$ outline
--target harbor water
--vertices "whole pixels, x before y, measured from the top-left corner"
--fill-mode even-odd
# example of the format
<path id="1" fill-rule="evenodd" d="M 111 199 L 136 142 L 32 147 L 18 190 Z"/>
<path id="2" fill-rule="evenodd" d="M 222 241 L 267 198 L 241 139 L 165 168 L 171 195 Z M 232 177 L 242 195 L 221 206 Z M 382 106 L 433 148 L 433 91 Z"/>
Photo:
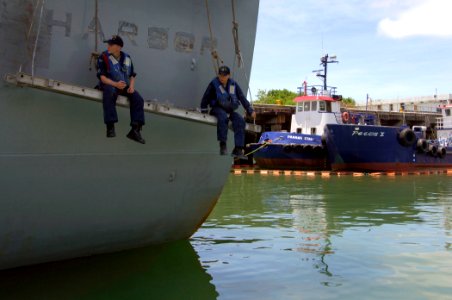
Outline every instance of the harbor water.
<path id="1" fill-rule="evenodd" d="M 452 175 L 366 176 L 288 176 L 231 174 L 217 205 L 205 223 L 190 240 L 162 246 L 9 270 L 0 272 L 0 299 L 452 299 Z"/>

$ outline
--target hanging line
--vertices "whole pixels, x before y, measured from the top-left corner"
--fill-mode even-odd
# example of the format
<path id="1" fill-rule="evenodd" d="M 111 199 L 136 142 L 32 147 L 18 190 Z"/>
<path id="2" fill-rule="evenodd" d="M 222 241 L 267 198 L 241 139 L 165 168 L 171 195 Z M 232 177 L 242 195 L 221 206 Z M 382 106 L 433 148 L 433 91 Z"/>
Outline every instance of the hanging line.
<path id="1" fill-rule="evenodd" d="M 233 19 L 232 23 L 233 25 L 232 32 L 234 44 L 235 52 L 235 57 L 233 67 L 233 72 L 234 72 L 236 64 L 236 60 L 237 62 L 238 69 L 242 69 L 246 82 L 248 82 L 248 95 L 249 93 L 251 107 L 253 107 L 252 93 L 251 90 L 249 78 L 247 74 L 245 66 L 245 62 L 241 53 L 239 42 L 239 32 L 238 34 L 239 23 L 237 22 L 235 0 L 231 0 L 232 14 Z"/>
<path id="2" fill-rule="evenodd" d="M 37 47 L 39 39 L 41 28 L 43 14 L 45 2 L 45 0 L 42 0 L 41 5 L 39 20 L 36 37 L 35 41 L 34 46 L 32 57 L 31 70 L 31 75 L 34 76 L 35 62 Z"/>
<path id="3" fill-rule="evenodd" d="M 99 56 L 98 47 L 98 37 L 99 27 L 98 8 L 98 0 L 95 0 L 95 7 L 94 11 L 95 17 L 94 15 L 95 21 L 95 43 L 94 52 L 91 53 L 89 65 L 89 69 L 91 72 L 93 65 L 97 70 L 97 60 Z"/>
<path id="4" fill-rule="evenodd" d="M 31 18 L 30 24 L 26 37 L 27 43 L 28 45 L 30 40 L 31 34 L 31 32 L 33 28 L 34 24 L 34 20 L 36 16 L 36 12 L 38 9 L 39 4 L 41 0 L 37 0 L 35 5 L 33 11 Z M 19 67 L 19 72 L 22 72 L 23 64 L 26 62 L 22 62 Z"/>
<path id="5" fill-rule="evenodd" d="M 210 35 L 210 47 L 213 65 L 215 74 L 219 73 L 218 72 L 219 66 L 223 64 L 223 59 L 222 61 L 220 57 L 217 50 L 214 47 L 214 37 L 212 29 L 212 25 L 209 7 L 208 4 L 208 0 L 205 0 L 206 12 L 207 12 L 208 24 Z"/>
<path id="6" fill-rule="evenodd" d="M 231 0 L 232 4 L 232 6 L 233 22 L 232 20 L 233 26 L 232 31 L 235 49 L 235 53 L 238 65 L 238 68 L 243 68 L 243 62 L 242 55 L 240 50 L 238 29 L 239 25 L 236 19 L 235 0 Z"/>

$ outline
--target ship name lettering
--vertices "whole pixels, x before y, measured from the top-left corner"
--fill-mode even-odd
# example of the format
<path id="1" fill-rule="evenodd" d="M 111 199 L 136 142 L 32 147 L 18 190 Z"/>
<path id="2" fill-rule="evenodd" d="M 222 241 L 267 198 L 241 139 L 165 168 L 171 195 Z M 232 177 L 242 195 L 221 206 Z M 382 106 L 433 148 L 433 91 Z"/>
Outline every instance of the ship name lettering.
<path id="1" fill-rule="evenodd" d="M 376 137 L 382 137 L 384 136 L 384 132 L 363 132 L 356 130 L 352 132 L 352 136 L 359 136 Z"/>
<path id="2" fill-rule="evenodd" d="M 303 140 L 310 141 L 314 141 L 314 138 L 310 137 L 301 137 L 290 135 L 288 135 L 289 140 L 290 139 Z"/>

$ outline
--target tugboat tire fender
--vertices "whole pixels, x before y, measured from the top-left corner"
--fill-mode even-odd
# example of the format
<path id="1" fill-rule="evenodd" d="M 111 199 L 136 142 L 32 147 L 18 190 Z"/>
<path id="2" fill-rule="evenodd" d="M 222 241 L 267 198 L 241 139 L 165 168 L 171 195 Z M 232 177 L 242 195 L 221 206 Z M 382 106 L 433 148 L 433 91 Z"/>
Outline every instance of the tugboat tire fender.
<path id="1" fill-rule="evenodd" d="M 417 142 L 416 146 L 419 152 L 424 152 L 422 153 L 428 152 L 429 148 L 428 150 L 428 144 L 426 140 L 424 139 L 418 139 Z"/>
<path id="2" fill-rule="evenodd" d="M 409 128 L 405 128 L 400 132 L 398 136 L 400 144 L 403 146 L 407 147 L 411 146 L 415 143 L 416 139 L 416 136 L 413 131 Z"/>
<path id="3" fill-rule="evenodd" d="M 428 149 L 429 154 L 431 154 L 433 156 L 437 156 L 438 152 L 438 147 L 435 145 L 429 145 L 429 151 Z"/>
<path id="4" fill-rule="evenodd" d="M 290 145 L 285 145 L 283 146 L 283 150 L 285 153 L 289 153 L 292 152 L 294 150 L 292 146 Z"/>
<path id="5" fill-rule="evenodd" d="M 301 145 L 296 145 L 295 148 L 295 152 L 298 153 L 302 153 L 303 151 L 303 146 Z"/>
<path id="6" fill-rule="evenodd" d="M 443 147 L 439 147 L 437 153 L 438 151 L 438 155 L 440 158 L 444 158 L 445 157 L 447 153 L 446 148 Z"/>

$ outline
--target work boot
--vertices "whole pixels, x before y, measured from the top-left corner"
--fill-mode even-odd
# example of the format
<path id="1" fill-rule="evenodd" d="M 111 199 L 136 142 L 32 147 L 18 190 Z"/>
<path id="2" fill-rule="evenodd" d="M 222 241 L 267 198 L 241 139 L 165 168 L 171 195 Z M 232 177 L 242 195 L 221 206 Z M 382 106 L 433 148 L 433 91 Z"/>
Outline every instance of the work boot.
<path id="1" fill-rule="evenodd" d="M 220 142 L 220 155 L 227 155 L 227 147 L 226 142 Z"/>
<path id="2" fill-rule="evenodd" d="M 232 152 L 232 156 L 236 159 L 244 160 L 248 160 L 248 158 L 244 153 L 244 149 L 240 147 L 235 147 Z"/>
<path id="3" fill-rule="evenodd" d="M 109 123 L 105 125 L 107 126 L 106 134 L 107 138 L 111 138 L 116 136 L 115 130 L 114 123 Z"/>
<path id="4" fill-rule="evenodd" d="M 142 137 L 140 133 L 141 127 L 141 125 L 132 125 L 132 128 L 127 135 L 128 138 L 142 144 L 145 144 L 145 140 Z"/>

